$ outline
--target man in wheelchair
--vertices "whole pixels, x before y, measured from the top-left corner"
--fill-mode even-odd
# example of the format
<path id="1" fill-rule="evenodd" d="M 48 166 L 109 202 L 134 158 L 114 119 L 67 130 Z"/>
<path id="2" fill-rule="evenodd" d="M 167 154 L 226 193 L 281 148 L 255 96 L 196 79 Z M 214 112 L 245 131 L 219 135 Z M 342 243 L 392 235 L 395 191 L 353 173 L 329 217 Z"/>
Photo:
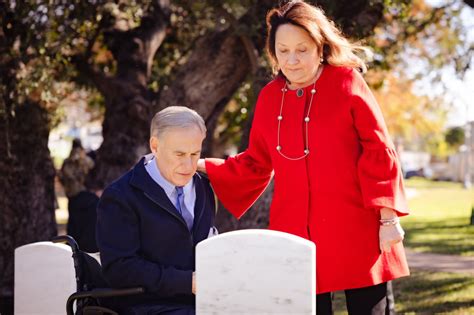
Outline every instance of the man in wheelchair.
<path id="1" fill-rule="evenodd" d="M 151 123 L 150 148 L 152 153 L 144 157 L 129 171 L 105 189 L 98 205 L 97 230 L 97 242 L 100 252 L 103 275 L 109 286 L 116 288 L 144 287 L 144 293 L 120 298 L 116 306 L 121 314 L 195 314 L 195 308 L 195 245 L 216 232 L 213 226 L 216 207 L 214 194 L 207 178 L 195 172 L 206 130 L 203 119 L 194 111 L 185 107 L 173 106 L 158 112 L 154 117 Z"/>

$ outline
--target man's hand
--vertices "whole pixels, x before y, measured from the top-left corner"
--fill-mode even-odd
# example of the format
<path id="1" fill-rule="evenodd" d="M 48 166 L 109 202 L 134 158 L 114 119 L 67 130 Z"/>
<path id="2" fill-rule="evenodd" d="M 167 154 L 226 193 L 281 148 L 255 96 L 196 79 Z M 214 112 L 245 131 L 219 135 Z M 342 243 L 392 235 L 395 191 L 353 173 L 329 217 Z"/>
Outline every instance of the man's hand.
<path id="1" fill-rule="evenodd" d="M 192 277 L 192 293 L 195 294 L 196 294 L 196 281 L 195 272 L 193 272 Z"/>
<path id="2" fill-rule="evenodd" d="M 379 247 L 382 252 L 391 252 L 391 246 L 400 242 L 404 239 L 405 232 L 398 221 L 395 225 L 381 225 L 379 229 Z M 386 220 L 397 219 L 397 216 L 394 210 L 387 208 L 382 208 L 380 213 L 382 220 Z"/>

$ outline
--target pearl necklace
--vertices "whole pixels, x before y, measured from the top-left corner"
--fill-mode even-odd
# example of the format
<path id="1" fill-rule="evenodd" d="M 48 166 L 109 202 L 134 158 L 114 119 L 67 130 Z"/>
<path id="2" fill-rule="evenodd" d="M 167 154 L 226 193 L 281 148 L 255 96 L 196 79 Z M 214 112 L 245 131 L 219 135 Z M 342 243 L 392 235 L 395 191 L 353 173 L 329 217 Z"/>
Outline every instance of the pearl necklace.
<path id="1" fill-rule="evenodd" d="M 281 123 L 283 119 L 282 111 L 283 111 L 285 93 L 288 91 L 286 81 L 284 86 L 281 91 L 282 91 L 282 96 L 279 116 L 277 116 L 278 123 L 277 140 L 277 144 L 276 149 L 279 154 L 286 159 L 294 161 L 302 159 L 309 155 L 309 142 L 308 125 L 310 120 L 309 116 L 311 109 L 313 101 L 314 96 L 316 92 L 315 86 L 317 79 L 316 79 L 311 90 L 311 97 L 307 112 L 304 119 L 305 127 L 305 142 L 304 155 L 297 157 L 290 157 L 286 155 L 282 152 L 282 147 L 280 141 L 280 135 Z M 298 96 L 302 96 L 298 89 L 297 94 Z"/>

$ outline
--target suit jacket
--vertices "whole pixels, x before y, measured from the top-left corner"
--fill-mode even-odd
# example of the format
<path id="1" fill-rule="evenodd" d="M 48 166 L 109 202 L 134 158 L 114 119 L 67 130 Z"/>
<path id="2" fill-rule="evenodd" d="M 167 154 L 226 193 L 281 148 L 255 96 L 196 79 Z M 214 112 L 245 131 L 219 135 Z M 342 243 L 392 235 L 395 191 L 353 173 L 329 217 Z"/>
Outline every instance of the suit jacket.
<path id="1" fill-rule="evenodd" d="M 145 295 L 128 298 L 125 304 L 194 304 L 195 300 L 192 290 L 192 273 L 195 268 L 195 246 L 201 241 L 207 238 L 215 217 L 215 203 L 214 194 L 207 179 L 199 174 L 194 175 L 196 194 L 195 212 L 193 229 L 189 231 L 185 221 L 171 202 L 161 187 L 150 177 L 144 166 L 145 158 L 142 158 L 135 167 L 105 189 L 98 206 L 97 233 L 97 242 L 100 251 L 103 275 L 111 287 L 118 288 L 142 286 L 146 291 Z"/>

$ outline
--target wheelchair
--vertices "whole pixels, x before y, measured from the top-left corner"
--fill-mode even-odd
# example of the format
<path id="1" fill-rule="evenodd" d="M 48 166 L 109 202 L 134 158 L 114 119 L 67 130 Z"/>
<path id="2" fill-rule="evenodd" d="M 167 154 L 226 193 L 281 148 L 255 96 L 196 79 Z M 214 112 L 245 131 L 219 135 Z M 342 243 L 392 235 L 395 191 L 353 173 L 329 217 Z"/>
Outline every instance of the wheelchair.
<path id="1" fill-rule="evenodd" d="M 80 250 L 76 241 L 70 235 L 63 235 L 52 238 L 52 243 L 64 243 L 70 246 L 72 250 L 72 255 L 75 272 L 75 278 L 77 287 L 77 291 L 69 296 L 66 303 L 66 309 L 67 315 L 119 315 L 118 311 L 111 308 L 116 300 L 121 297 L 130 296 L 145 293 L 144 288 L 140 287 L 120 289 L 113 289 L 108 286 L 101 272 L 101 266 L 99 262 L 93 255 Z"/>

